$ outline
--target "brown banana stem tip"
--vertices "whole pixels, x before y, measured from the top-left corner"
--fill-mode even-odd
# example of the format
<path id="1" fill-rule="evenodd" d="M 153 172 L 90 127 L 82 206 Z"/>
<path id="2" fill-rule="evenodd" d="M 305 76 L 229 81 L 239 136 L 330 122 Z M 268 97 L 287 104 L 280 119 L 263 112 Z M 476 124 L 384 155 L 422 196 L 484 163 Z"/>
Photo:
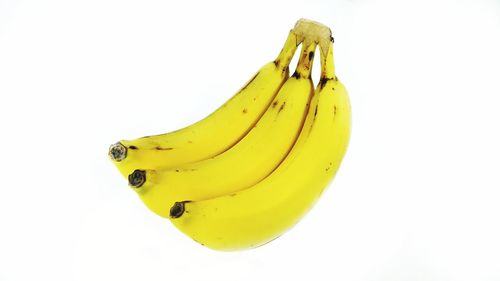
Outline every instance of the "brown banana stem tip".
<path id="1" fill-rule="evenodd" d="M 130 186 L 138 188 L 142 186 L 145 183 L 146 179 L 146 172 L 143 170 L 136 170 L 128 176 L 128 181 Z"/>
<path id="2" fill-rule="evenodd" d="M 175 202 L 173 206 L 171 207 L 170 212 L 170 217 L 175 219 L 181 217 L 185 210 L 185 205 L 186 201 L 182 201 L 184 202 Z"/>
<path id="3" fill-rule="evenodd" d="M 119 142 L 116 143 L 110 146 L 109 151 L 108 153 L 110 158 L 115 161 L 119 162 L 126 158 L 127 156 L 127 149 L 124 145 Z"/>

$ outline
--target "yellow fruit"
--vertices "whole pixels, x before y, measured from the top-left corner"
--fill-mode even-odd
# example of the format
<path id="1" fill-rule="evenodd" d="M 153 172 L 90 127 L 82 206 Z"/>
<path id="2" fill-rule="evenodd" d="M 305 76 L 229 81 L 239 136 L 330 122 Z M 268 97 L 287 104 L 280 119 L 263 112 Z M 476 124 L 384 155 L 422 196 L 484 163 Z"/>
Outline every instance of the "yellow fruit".
<path id="1" fill-rule="evenodd" d="M 234 250 L 252 248 L 262 245 L 278 237 L 298 222 L 315 203 L 336 173 L 346 151 L 350 134 L 350 105 L 346 90 L 334 75 L 333 56 L 333 43 L 324 44 L 328 49 L 322 49 L 322 77 L 319 83 L 303 128 L 299 137 L 291 152 L 274 172 L 262 181 L 247 189 L 234 193 L 206 200 L 194 201 L 179 201 L 172 206 L 170 213 L 172 222 L 177 228 L 196 241 L 208 247 L 219 250 Z"/>
<path id="2" fill-rule="evenodd" d="M 231 148 L 223 153 L 208 159 L 170 169 L 151 170 L 137 169 L 129 177 L 129 183 L 149 209 L 161 216 L 168 217 L 170 208 L 177 200 L 201 200 L 215 197 L 235 192 L 256 184 L 270 174 L 284 159 L 295 142 L 302 128 L 310 99 L 315 90 L 310 77 L 316 44 L 314 42 L 303 46 L 297 68 L 293 76 L 286 81 L 270 106 L 262 117 L 245 137 Z"/>

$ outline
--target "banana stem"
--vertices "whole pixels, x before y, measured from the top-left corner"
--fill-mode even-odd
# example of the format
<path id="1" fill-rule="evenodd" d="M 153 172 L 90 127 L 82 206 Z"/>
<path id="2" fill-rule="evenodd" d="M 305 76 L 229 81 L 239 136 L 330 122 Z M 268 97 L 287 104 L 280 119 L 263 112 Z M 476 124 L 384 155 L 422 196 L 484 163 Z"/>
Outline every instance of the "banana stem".
<path id="1" fill-rule="evenodd" d="M 300 19 L 296 24 L 292 31 L 297 35 L 298 42 L 307 45 L 313 42 L 319 45 L 321 53 L 321 79 L 333 79 L 335 76 L 335 71 L 333 61 L 333 39 L 331 30 L 326 26 L 320 23 L 313 21 L 305 19 Z"/>
<path id="2" fill-rule="evenodd" d="M 280 53 L 274 62 L 277 67 L 281 69 L 284 69 L 288 67 L 298 46 L 300 42 L 297 41 L 297 37 L 295 33 L 292 31 L 290 31 L 286 41 Z"/>
<path id="3" fill-rule="evenodd" d="M 335 74 L 335 70 L 333 52 L 333 38 L 328 45 L 326 50 L 322 50 L 321 53 L 321 80 L 325 80 L 332 79 L 336 78 Z"/>
<path id="4" fill-rule="evenodd" d="M 314 42 L 313 42 L 309 44 L 303 43 L 300 57 L 297 66 L 295 73 L 291 76 L 298 78 L 299 78 L 299 76 L 303 78 L 309 79 L 311 75 L 311 72 L 314 59 L 315 50 L 317 46 L 318 45 Z"/>
<path id="5" fill-rule="evenodd" d="M 302 47 L 301 56 L 294 76 L 301 76 L 306 78 L 310 78 L 310 73 L 312 66 L 312 61 L 316 46 L 319 45 L 321 53 L 321 79 L 331 79 L 335 78 L 335 71 L 333 61 L 333 39 L 331 30 L 327 26 L 317 22 L 305 19 L 299 19 L 294 28 L 290 31 L 284 46 L 275 62 L 274 60 L 276 66 L 282 69 L 287 68 L 291 61 L 298 45 L 302 43 Z"/>
<path id="6" fill-rule="evenodd" d="M 297 35 L 297 39 L 300 44 L 302 42 L 307 45 L 313 42 L 319 45 L 322 50 L 325 50 L 325 55 L 326 53 L 327 47 L 329 43 L 332 39 L 332 34 L 330 29 L 325 25 L 321 24 L 321 23 L 306 19 L 301 19 L 297 21 L 297 23 L 292 31 Z"/>

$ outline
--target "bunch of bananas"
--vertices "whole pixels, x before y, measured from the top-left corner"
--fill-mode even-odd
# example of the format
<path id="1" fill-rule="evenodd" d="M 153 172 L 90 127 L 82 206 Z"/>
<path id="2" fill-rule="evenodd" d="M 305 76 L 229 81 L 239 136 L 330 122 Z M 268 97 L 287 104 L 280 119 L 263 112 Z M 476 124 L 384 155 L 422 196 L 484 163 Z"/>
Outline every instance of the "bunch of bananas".
<path id="1" fill-rule="evenodd" d="M 335 75 L 333 60 L 333 39 L 329 28 L 317 22 L 301 19 L 290 32 L 282 50 L 275 60 L 265 65 L 227 102 L 206 118 L 182 129 L 164 134 L 120 141 L 110 147 L 109 156 L 122 174 L 128 179 L 129 185 L 151 211 L 170 220 L 180 230 L 202 245 L 219 250 L 233 250 L 257 247 L 275 239 L 292 226 L 312 207 L 336 172 L 346 151 L 350 134 L 350 106 L 348 96 L 344 87 Z M 315 90 L 311 78 L 313 60 L 318 44 L 320 49 L 321 77 Z M 299 45 L 303 45 L 295 72 L 289 77 L 289 64 Z"/>

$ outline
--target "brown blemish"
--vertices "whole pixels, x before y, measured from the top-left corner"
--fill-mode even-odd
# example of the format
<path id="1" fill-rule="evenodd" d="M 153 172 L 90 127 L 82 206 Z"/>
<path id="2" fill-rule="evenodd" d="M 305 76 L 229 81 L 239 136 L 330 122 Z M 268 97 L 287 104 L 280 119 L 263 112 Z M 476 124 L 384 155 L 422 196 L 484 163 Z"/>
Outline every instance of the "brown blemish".
<path id="1" fill-rule="evenodd" d="M 334 105 L 334 115 L 336 115 L 337 109 L 336 105 Z"/>
<path id="2" fill-rule="evenodd" d="M 272 105 L 272 108 L 275 108 L 277 106 L 278 102 L 279 101 L 274 101 Z"/>
<path id="3" fill-rule="evenodd" d="M 242 112 L 244 114 L 248 113 L 247 112 L 247 109 L 245 107 Z"/>
<path id="4" fill-rule="evenodd" d="M 332 167 L 332 162 L 331 163 L 330 161 L 329 166 L 324 170 L 327 171 Z"/>
<path id="5" fill-rule="evenodd" d="M 139 148 L 136 146 L 132 145 L 127 148 L 134 150 L 137 150 Z"/>
<path id="6" fill-rule="evenodd" d="M 171 147 L 164 147 L 166 148 L 158 146 L 154 148 L 157 150 L 163 150 L 161 151 L 166 150 L 173 150 L 173 148 Z"/>
<path id="7" fill-rule="evenodd" d="M 289 71 L 289 67 L 288 66 L 284 68 L 283 68 L 281 73 L 283 74 L 288 72 Z"/>
<path id="8" fill-rule="evenodd" d="M 311 132 L 313 127 L 315 123 L 317 113 L 318 109 L 318 105 L 316 105 L 315 110 L 314 116 L 313 118 L 309 132 L 309 133 Z"/>
<path id="9" fill-rule="evenodd" d="M 310 51 L 308 57 L 310 61 L 314 58 L 314 52 L 312 51 Z"/>
<path id="10" fill-rule="evenodd" d="M 323 88 L 329 79 L 324 77 L 323 76 L 320 80 L 319 84 L 320 88 L 320 89 L 324 89 Z"/>
<path id="11" fill-rule="evenodd" d="M 315 117 L 312 122 L 311 123 L 311 124 L 308 134 L 310 134 L 312 130 L 313 126 L 314 128 L 315 121 Z"/>
<path id="12" fill-rule="evenodd" d="M 293 77 L 297 79 L 299 79 L 300 78 L 300 74 L 296 71 L 295 71 L 292 76 Z"/>
<path id="13" fill-rule="evenodd" d="M 286 103 L 287 102 L 283 102 L 283 103 L 280 107 L 278 111 L 279 114 L 284 108 Z"/>

